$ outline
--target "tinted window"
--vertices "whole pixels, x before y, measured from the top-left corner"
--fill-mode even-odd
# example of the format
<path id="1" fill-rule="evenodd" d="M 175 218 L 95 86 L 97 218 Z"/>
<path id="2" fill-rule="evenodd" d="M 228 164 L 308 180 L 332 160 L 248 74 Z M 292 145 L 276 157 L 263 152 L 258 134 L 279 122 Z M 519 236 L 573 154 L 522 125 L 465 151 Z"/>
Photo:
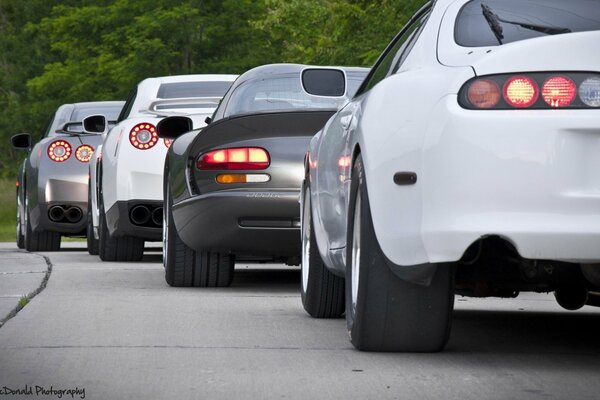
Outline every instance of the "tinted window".
<path id="1" fill-rule="evenodd" d="M 217 81 L 215 82 L 190 82 L 168 83 L 161 84 L 158 91 L 157 97 L 163 99 L 183 98 L 214 97 L 222 98 L 233 82 L 225 82 Z"/>
<path id="2" fill-rule="evenodd" d="M 418 36 L 420 29 L 424 24 L 427 18 L 428 14 L 422 16 L 407 25 L 392 42 L 377 61 L 370 74 L 357 94 L 363 93 L 369 90 L 382 80 L 394 72 L 396 72 L 412 48 L 412 45 Z"/>
<path id="3" fill-rule="evenodd" d="M 299 72 L 275 77 L 255 79 L 251 79 L 237 86 L 231 96 L 225 110 L 225 116 L 264 111 L 288 110 L 301 109 L 337 109 L 338 105 L 345 100 L 342 98 L 332 98 L 312 96 L 308 94 L 302 89 Z"/>
<path id="4" fill-rule="evenodd" d="M 466 4 L 459 13 L 455 26 L 455 40 L 457 44 L 467 47 L 494 46 L 531 38 L 561 33 L 600 30 L 600 0 L 475 0 Z M 483 11 L 486 5 L 491 13 L 486 20 Z M 495 34 L 490 25 L 495 25 L 494 20 L 498 27 Z"/>
<path id="5" fill-rule="evenodd" d="M 137 86 L 135 86 L 131 91 L 128 96 L 124 106 L 123 107 L 120 114 L 119 113 L 118 120 L 119 122 L 127 118 L 128 118 L 136 98 L 137 94 Z"/>

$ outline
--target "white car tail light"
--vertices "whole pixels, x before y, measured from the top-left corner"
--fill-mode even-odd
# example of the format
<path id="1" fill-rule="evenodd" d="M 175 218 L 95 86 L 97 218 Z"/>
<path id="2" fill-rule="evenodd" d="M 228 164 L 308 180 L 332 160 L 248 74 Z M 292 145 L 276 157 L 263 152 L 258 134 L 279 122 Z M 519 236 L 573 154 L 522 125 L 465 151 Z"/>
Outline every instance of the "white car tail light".
<path id="1" fill-rule="evenodd" d="M 459 92 L 458 101 L 463 108 L 478 110 L 495 109 L 581 109 L 600 108 L 600 73 L 578 72 L 533 72 L 531 73 L 490 75 L 474 78 L 465 83 Z M 498 88 L 502 88 L 501 95 Z"/>
<path id="2" fill-rule="evenodd" d="M 158 141 L 158 135 L 156 131 L 156 127 L 152 124 L 148 123 L 141 123 L 134 126 L 131 130 L 129 134 L 129 139 L 131 144 L 138 149 L 142 150 L 146 150 L 151 148 L 155 146 Z"/>

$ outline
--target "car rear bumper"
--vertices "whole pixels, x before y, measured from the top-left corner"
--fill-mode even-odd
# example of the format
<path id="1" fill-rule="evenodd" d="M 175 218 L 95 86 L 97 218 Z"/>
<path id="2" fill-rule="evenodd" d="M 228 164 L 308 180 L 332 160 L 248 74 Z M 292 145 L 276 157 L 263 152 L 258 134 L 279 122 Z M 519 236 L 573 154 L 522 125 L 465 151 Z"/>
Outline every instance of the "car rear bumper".
<path id="1" fill-rule="evenodd" d="M 152 210 L 159 208 L 162 210 L 163 205 L 162 201 L 150 200 L 143 200 L 137 199 L 126 201 L 117 201 L 110 209 L 106 211 L 106 215 L 107 225 L 110 235 L 116 237 L 131 236 L 150 241 L 162 241 L 162 211 L 160 217 L 160 224 L 153 223 L 151 218 L 147 223 L 141 224 L 137 224 L 133 223 L 130 217 L 131 210 L 137 206 L 145 206 Z"/>
<path id="2" fill-rule="evenodd" d="M 420 152 L 422 161 L 409 167 L 418 174 L 417 184 L 410 186 L 397 186 L 390 180 L 367 179 L 375 229 L 383 251 L 392 262 L 399 265 L 413 265 L 431 262 L 455 261 L 461 258 L 468 247 L 483 236 L 496 235 L 510 241 L 523 258 L 583 262 L 600 262 L 600 119 L 600 110 L 554 110 L 472 111 L 459 108 L 455 96 L 449 96 L 435 109 Z M 382 164 L 370 172 L 376 176 L 393 176 L 396 172 L 408 169 L 405 160 L 397 158 L 391 162 Z"/>
<path id="3" fill-rule="evenodd" d="M 41 203 L 31 209 L 30 216 L 33 232 L 46 231 L 58 232 L 65 235 L 85 235 L 86 231 L 87 215 L 87 201 L 83 202 L 77 201 L 61 202 Z M 50 210 L 54 207 L 61 207 L 66 211 L 71 208 L 77 208 L 81 213 L 81 217 L 74 222 L 70 222 L 65 218 L 58 222 L 51 220 L 49 214 Z"/>
<path id="4" fill-rule="evenodd" d="M 299 190 L 283 190 L 259 191 L 237 190 L 228 191 L 224 190 L 200 196 L 193 197 L 173 206 L 173 214 L 176 228 L 181 239 L 190 247 L 196 250 L 211 251 L 257 256 L 291 257 L 300 255 Z"/>

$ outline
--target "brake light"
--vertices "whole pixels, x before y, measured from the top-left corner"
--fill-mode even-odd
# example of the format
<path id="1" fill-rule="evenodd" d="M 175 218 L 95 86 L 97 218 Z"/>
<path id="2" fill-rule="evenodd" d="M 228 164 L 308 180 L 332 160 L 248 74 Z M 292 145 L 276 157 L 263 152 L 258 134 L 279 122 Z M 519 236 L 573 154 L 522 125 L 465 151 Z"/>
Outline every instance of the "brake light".
<path id="1" fill-rule="evenodd" d="M 63 162 L 67 160 L 71 156 L 72 150 L 70 144 L 66 141 L 60 140 L 56 140 L 49 145 L 47 152 L 49 158 L 56 162 Z"/>
<path id="2" fill-rule="evenodd" d="M 140 150 L 144 150 L 152 148 L 158 141 L 158 137 L 155 126 L 149 123 L 141 123 L 134 126 L 131 130 L 129 134 L 129 139 L 132 145 Z"/>
<path id="3" fill-rule="evenodd" d="M 596 72 L 528 72 L 527 75 L 521 74 L 504 74 L 490 75 L 474 78 L 466 82 L 458 93 L 458 103 L 465 109 L 553 109 L 560 108 L 579 109 L 600 108 L 600 73 Z M 502 96 L 496 97 L 495 87 L 502 88 Z"/>
<path id="4" fill-rule="evenodd" d="M 255 170 L 266 169 L 270 164 L 270 158 L 268 153 L 265 149 L 252 147 L 245 147 L 243 148 L 235 148 L 215 150 L 201 155 L 197 160 L 196 165 L 198 169 L 211 170 Z"/>
<path id="5" fill-rule="evenodd" d="M 467 95 L 469 100 L 476 108 L 485 109 L 491 108 L 497 105 L 500 99 L 500 89 L 496 83 L 487 79 L 479 79 L 472 82 L 468 89 Z"/>
<path id="6" fill-rule="evenodd" d="M 166 147 L 169 148 L 170 148 L 171 145 L 173 141 L 170 139 L 163 139 L 163 141 Z"/>
<path id="7" fill-rule="evenodd" d="M 92 147 L 88 145 L 80 145 L 76 150 L 75 155 L 77 159 L 81 162 L 89 162 L 91 159 L 93 155 L 94 151 Z"/>
<path id="8" fill-rule="evenodd" d="M 547 79 L 542 88 L 542 96 L 545 102 L 552 107 L 558 108 L 559 107 L 564 107 L 570 105 L 575 98 L 576 94 L 576 84 L 570 79 L 563 76 L 554 76 L 548 79 Z"/>
<path id="9" fill-rule="evenodd" d="M 525 108 L 530 106 L 538 100 L 539 90 L 535 81 L 527 76 L 516 76 L 509 79 L 504 86 L 503 92 L 505 101 L 510 105 L 517 108 Z"/>

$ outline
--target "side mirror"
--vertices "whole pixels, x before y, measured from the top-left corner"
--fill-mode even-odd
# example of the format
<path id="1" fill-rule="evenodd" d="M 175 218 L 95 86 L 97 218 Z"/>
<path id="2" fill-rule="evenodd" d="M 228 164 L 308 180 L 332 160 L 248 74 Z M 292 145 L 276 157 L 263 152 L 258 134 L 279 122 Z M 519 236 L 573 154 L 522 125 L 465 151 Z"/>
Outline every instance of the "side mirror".
<path id="1" fill-rule="evenodd" d="M 212 118 L 207 116 L 204 121 L 207 124 L 205 125 L 209 125 L 212 121 Z"/>
<path id="2" fill-rule="evenodd" d="M 32 145 L 32 138 L 30 134 L 26 133 L 21 133 L 15 135 L 11 137 L 11 141 L 13 148 L 21 150 L 27 150 L 31 149 Z"/>
<path id="3" fill-rule="evenodd" d="M 185 133 L 193 130 L 193 123 L 192 119 L 188 117 L 178 116 L 173 116 L 162 119 L 157 125 L 157 133 L 160 138 L 167 139 L 175 139 Z"/>
<path id="4" fill-rule="evenodd" d="M 88 134 L 102 134 L 106 132 L 108 126 L 106 118 L 104 115 L 90 115 L 92 116 L 85 117 L 82 122 L 83 126 L 83 133 Z"/>
<path id="5" fill-rule="evenodd" d="M 309 94 L 317 96 L 332 97 L 343 97 L 346 93 L 346 76 L 343 70 L 335 68 L 324 68 L 310 67 L 303 70 L 301 74 L 302 88 Z"/>

